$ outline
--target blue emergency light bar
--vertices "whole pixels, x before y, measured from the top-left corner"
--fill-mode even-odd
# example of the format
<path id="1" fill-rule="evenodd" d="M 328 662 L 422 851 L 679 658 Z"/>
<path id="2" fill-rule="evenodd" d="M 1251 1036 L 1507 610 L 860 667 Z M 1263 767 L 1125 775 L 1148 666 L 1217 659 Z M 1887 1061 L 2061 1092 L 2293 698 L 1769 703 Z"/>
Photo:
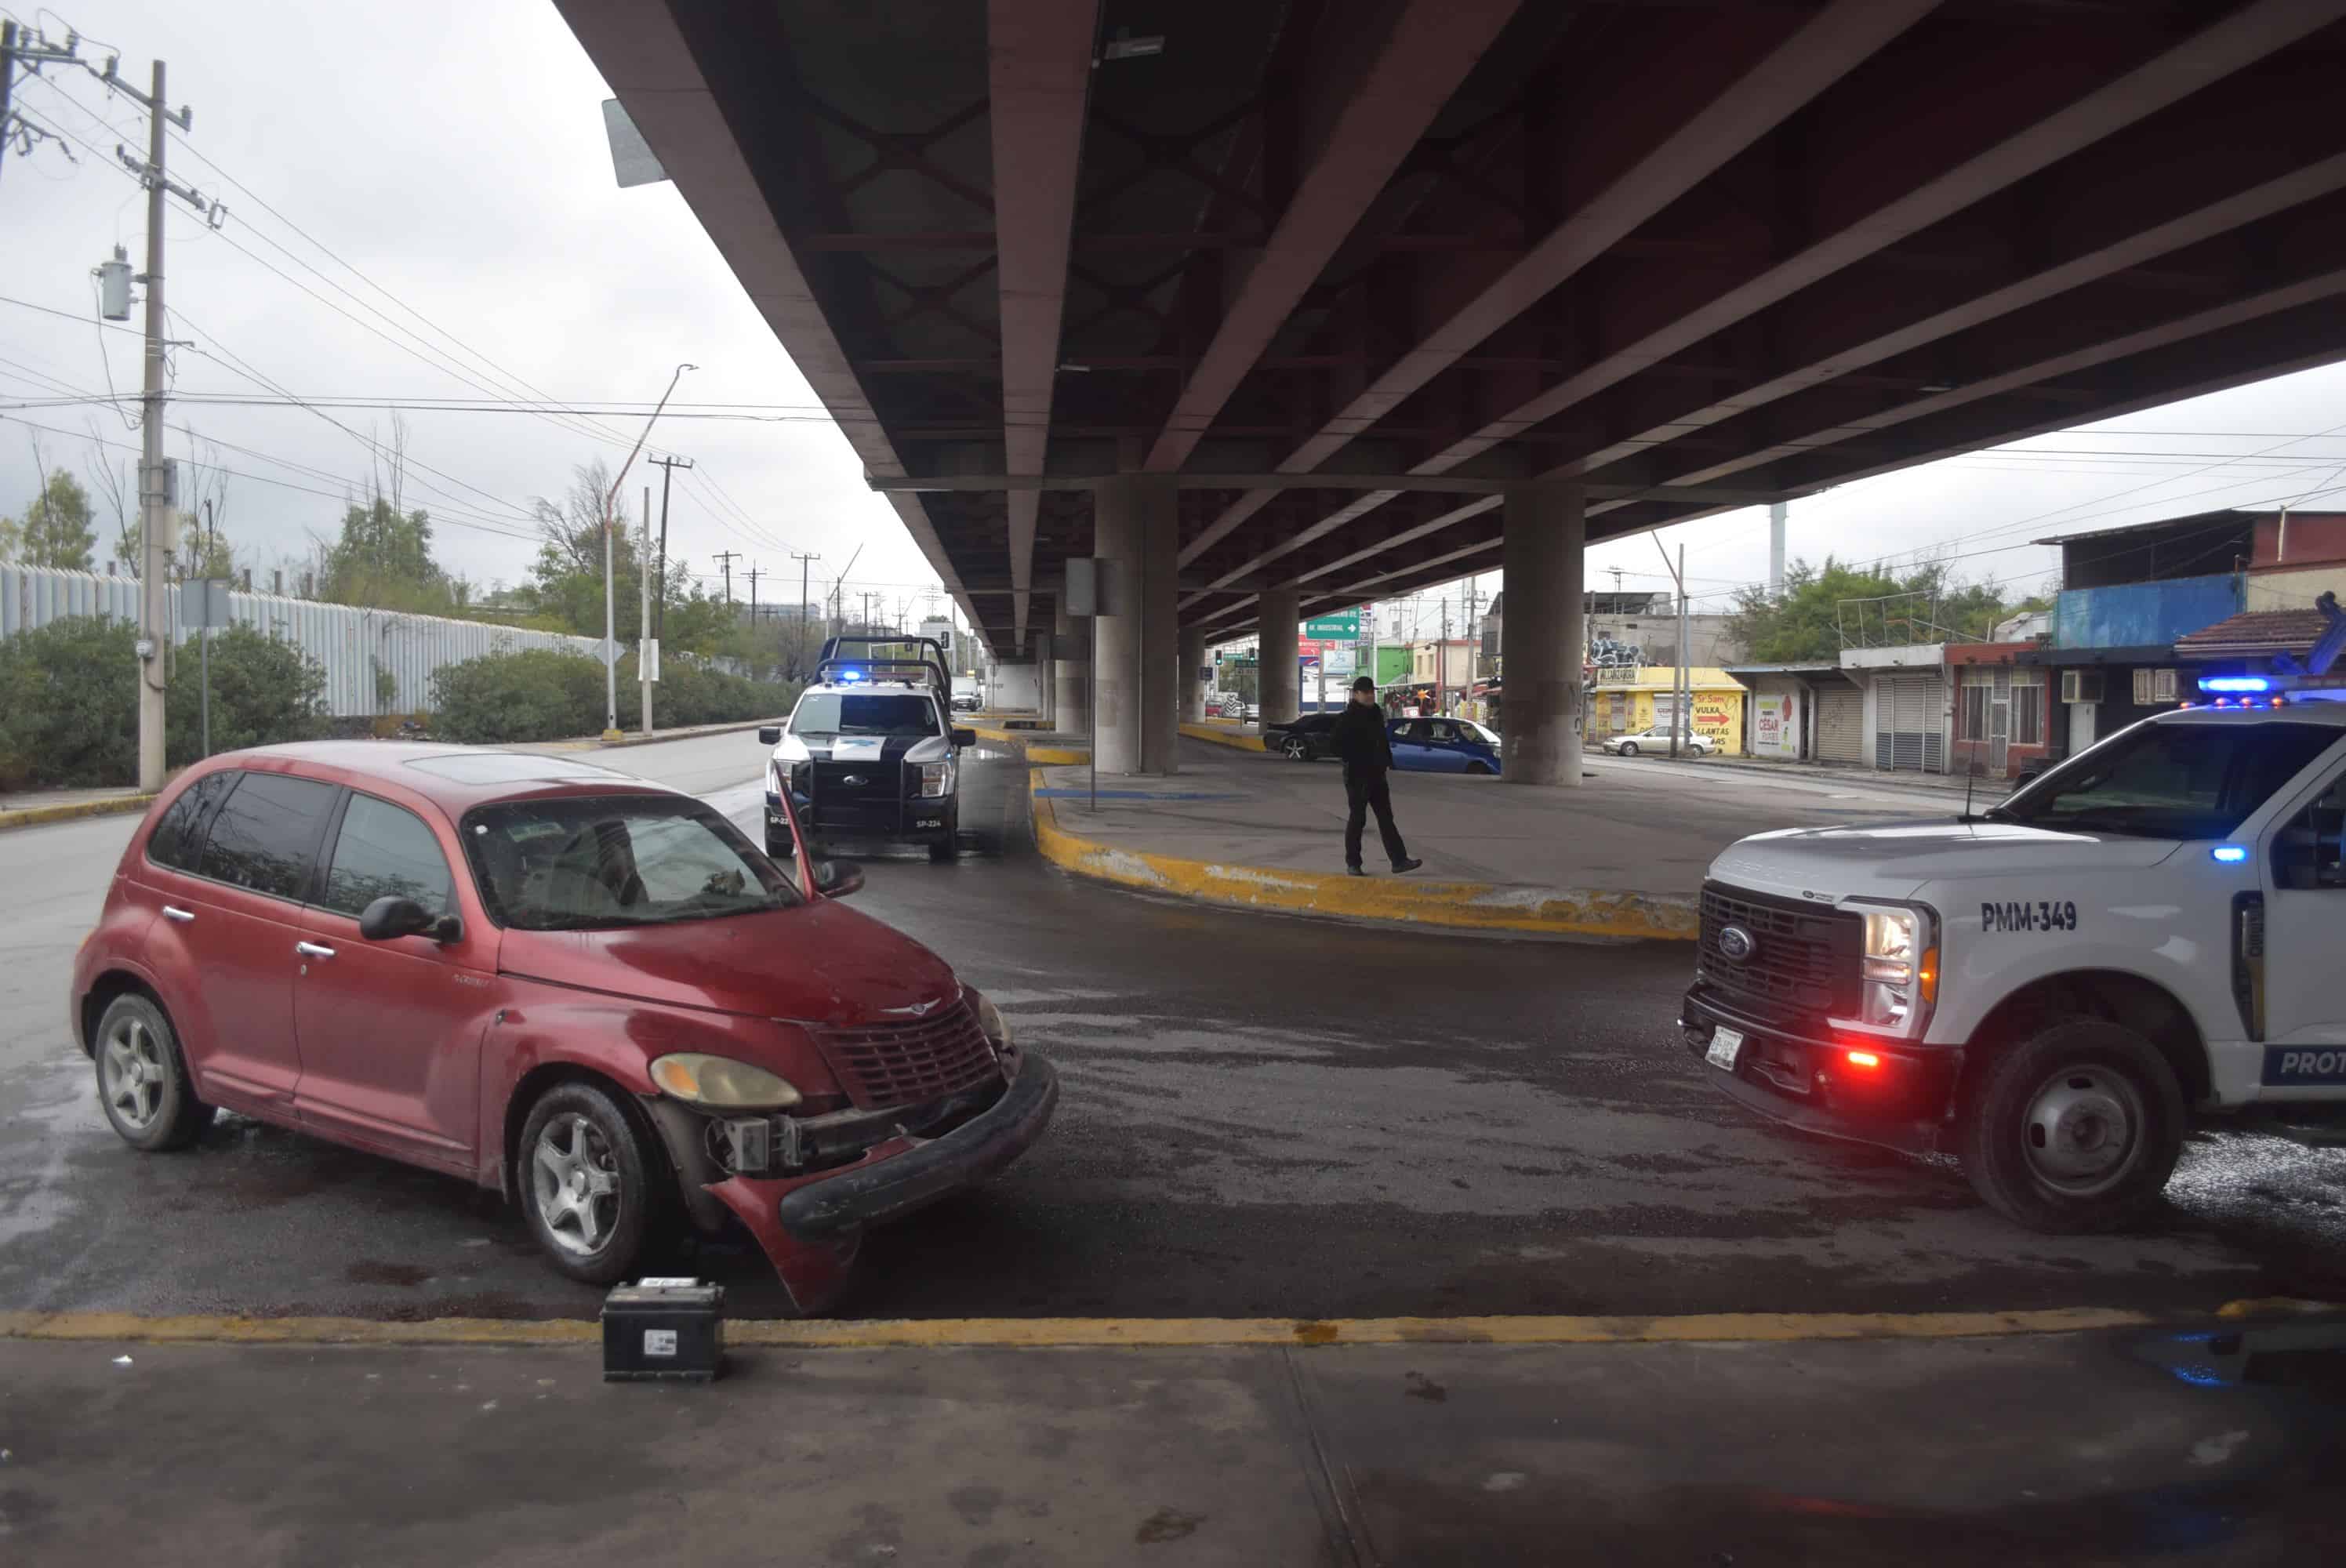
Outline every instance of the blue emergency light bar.
<path id="1" fill-rule="evenodd" d="M 2247 860 L 2249 851 L 2245 846 L 2225 844 L 2214 847 L 2211 850 L 2211 856 L 2217 861 L 2226 863 L 2238 863 Z"/>
<path id="2" fill-rule="evenodd" d="M 2209 676 L 2199 678 L 2198 687 L 2202 691 L 2217 693 L 2262 693 L 2272 689 L 2272 678 L 2262 676 Z"/>

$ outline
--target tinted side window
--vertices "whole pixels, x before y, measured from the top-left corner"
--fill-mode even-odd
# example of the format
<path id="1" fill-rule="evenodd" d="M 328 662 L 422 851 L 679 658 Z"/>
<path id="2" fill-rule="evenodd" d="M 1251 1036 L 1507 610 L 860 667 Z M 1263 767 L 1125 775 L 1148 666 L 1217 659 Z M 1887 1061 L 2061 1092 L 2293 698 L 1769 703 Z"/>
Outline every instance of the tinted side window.
<path id="1" fill-rule="evenodd" d="M 147 846 L 147 857 L 158 866 L 194 873 L 209 820 L 241 775 L 230 770 L 206 775 L 180 794 L 158 824 Z"/>
<path id="2" fill-rule="evenodd" d="M 450 911 L 451 877 L 438 842 L 425 823 L 405 809 L 363 795 L 353 795 L 345 811 L 328 875 L 323 907 L 357 918 L 372 901 L 388 896 L 411 898 L 434 917 Z"/>
<path id="3" fill-rule="evenodd" d="M 320 827 L 335 797 L 332 785 L 272 774 L 249 773 L 215 818 L 198 867 L 199 875 L 279 898 L 298 900 L 304 895 Z"/>

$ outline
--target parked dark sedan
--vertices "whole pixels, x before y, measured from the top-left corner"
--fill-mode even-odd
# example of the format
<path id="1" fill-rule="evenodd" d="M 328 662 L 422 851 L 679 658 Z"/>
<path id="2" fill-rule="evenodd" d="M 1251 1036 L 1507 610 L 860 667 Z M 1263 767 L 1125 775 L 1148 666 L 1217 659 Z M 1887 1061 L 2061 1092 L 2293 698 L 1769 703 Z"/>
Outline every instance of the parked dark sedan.
<path id="1" fill-rule="evenodd" d="M 1265 749 L 1296 761 L 1312 761 L 1333 757 L 1333 730 L 1337 714 L 1331 711 L 1306 714 L 1290 723 L 1264 726 Z"/>

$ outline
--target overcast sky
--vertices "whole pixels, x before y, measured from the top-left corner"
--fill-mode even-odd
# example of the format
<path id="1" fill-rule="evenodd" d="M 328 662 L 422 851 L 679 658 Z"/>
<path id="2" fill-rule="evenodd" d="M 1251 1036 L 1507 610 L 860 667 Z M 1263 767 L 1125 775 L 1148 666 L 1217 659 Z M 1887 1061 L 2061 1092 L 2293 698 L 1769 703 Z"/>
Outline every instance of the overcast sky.
<path id="1" fill-rule="evenodd" d="M 126 76 L 143 84 L 152 58 L 168 62 L 170 104 L 193 106 L 193 132 L 172 148 L 173 173 L 229 207 L 218 233 L 174 201 L 166 300 L 178 317 L 173 423 L 233 445 L 227 531 L 264 569 L 338 527 L 342 495 L 368 473 L 366 445 L 302 408 L 203 405 L 201 393 L 271 395 L 224 359 L 309 399 L 515 398 L 532 388 L 568 403 L 649 403 L 687 361 L 678 403 L 760 405 L 754 419 L 668 417 L 655 444 L 699 463 L 675 488 L 670 549 L 714 581 L 716 552 L 734 550 L 736 597 L 757 565 L 762 600 L 797 584 L 790 549 L 820 552 L 815 576 L 837 575 L 860 547 L 851 584 L 918 605 L 932 580 L 921 557 L 670 185 L 616 188 L 598 107 L 608 91 L 546 0 L 310 5 L 73 0 L 60 12 L 0 8 L 57 36 L 72 24 L 93 61 L 118 50 Z M 2346 367 L 2332 367 L 2057 436 L 1841 488 L 1791 506 L 1790 555 L 1861 561 L 1943 552 L 1960 573 L 2037 590 L 2055 557 L 2029 539 L 2228 505 L 2318 496 L 2346 482 Z M 0 303 L 0 403 L 138 387 L 137 336 L 95 329 L 90 269 L 121 242 L 140 263 L 144 208 L 114 144 L 144 149 L 143 112 L 84 73 L 55 66 L 16 91 L 21 110 L 89 146 L 46 144 L 0 167 L 0 296 L 68 312 L 71 321 Z M 530 498 L 562 494 L 575 463 L 623 456 L 641 418 L 600 417 L 602 430 L 510 412 L 412 412 L 410 498 L 434 514 L 443 562 L 481 583 L 526 575 Z M 130 460 L 138 434 L 102 407 L 10 411 L 0 421 L 0 512 L 18 514 L 37 487 L 26 420 L 65 433 L 40 437 L 47 462 L 87 473 L 93 420 L 117 463 Z M 1716 608 L 1768 569 L 1764 511 L 1710 518 L 1659 536 L 1673 552 L 1682 535 L 1698 608 Z M 1591 551 L 1589 585 L 1666 586 L 1653 544 L 1634 538 Z M 382 408 L 331 411 L 362 435 L 389 433 Z M 1424 596 L 1422 630 L 1437 629 L 1439 592 Z M 190 438 L 174 430 L 168 450 L 187 458 Z"/>

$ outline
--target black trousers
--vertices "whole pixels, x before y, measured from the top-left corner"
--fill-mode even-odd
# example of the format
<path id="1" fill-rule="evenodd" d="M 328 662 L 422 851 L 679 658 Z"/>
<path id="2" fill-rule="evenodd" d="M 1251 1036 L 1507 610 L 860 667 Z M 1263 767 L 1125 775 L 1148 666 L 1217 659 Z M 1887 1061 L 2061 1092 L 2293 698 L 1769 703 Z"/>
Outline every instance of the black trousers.
<path id="1" fill-rule="evenodd" d="M 1363 831 L 1367 812 L 1373 808 L 1388 860 L 1396 864 L 1408 858 L 1403 840 L 1394 822 L 1387 778 L 1383 770 L 1359 774 L 1348 769 L 1345 776 L 1349 809 L 1345 836 L 1346 865 L 1358 867 L 1362 862 Z"/>

